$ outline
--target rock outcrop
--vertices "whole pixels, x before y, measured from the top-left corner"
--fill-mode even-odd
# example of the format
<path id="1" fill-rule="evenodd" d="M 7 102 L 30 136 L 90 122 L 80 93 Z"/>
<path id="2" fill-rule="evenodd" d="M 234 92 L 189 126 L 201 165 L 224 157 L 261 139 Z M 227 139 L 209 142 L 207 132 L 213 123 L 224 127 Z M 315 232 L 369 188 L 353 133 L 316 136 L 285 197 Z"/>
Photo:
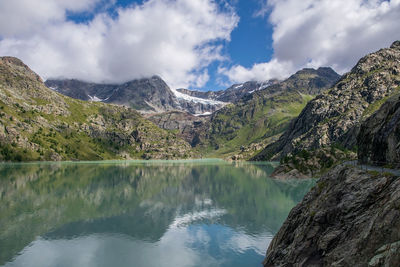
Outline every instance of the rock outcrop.
<path id="1" fill-rule="evenodd" d="M 400 95 L 395 95 L 387 100 L 381 107 L 381 108 L 372 115 L 361 125 L 361 129 L 357 139 L 358 147 L 358 156 L 361 163 L 381 166 L 386 165 L 397 168 L 400 168 Z"/>
<path id="2" fill-rule="evenodd" d="M 303 150 L 295 155 L 287 156 L 281 159 L 281 163 L 274 171 L 271 176 L 275 178 L 285 179 L 290 178 L 315 178 L 319 177 L 325 173 L 331 168 L 345 161 L 353 161 L 357 159 L 357 153 L 339 147 L 331 146 L 309 151 Z"/>
<path id="3" fill-rule="evenodd" d="M 400 266 L 400 179 L 389 174 L 368 173 L 352 167 L 338 166 L 320 179 L 316 185 L 290 213 L 287 219 L 269 246 L 263 266 L 382 266 Z"/>
<path id="4" fill-rule="evenodd" d="M 354 148 L 357 143 L 356 139 L 361 123 L 375 111 L 379 108 L 380 101 L 394 94 L 399 91 L 400 81 L 400 42 L 398 41 L 392 44 L 390 48 L 383 49 L 362 58 L 350 72 L 346 74 L 337 82 L 335 86 L 325 93 L 318 96 L 313 100 L 309 102 L 297 118 L 293 120 L 288 128 L 278 141 L 266 147 L 263 151 L 253 158 L 253 160 L 260 160 L 279 159 L 288 154 L 295 153 L 304 149 L 307 150 L 338 144 L 350 149 Z"/>
<path id="5" fill-rule="evenodd" d="M 158 126 L 163 129 L 172 130 L 176 130 L 176 134 L 188 142 L 194 147 L 204 138 L 206 129 L 204 128 L 206 124 L 209 120 L 210 116 L 195 116 L 189 113 L 185 112 L 174 111 L 164 112 L 166 113 L 155 114 L 148 117 L 147 118 Z"/>

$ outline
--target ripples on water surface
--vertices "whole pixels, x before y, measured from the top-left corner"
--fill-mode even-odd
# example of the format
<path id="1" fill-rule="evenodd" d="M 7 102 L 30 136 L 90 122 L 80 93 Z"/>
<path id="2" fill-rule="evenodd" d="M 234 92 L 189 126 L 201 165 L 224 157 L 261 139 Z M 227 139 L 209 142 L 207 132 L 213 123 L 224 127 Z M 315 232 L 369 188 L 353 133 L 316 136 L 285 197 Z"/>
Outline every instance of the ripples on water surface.
<path id="1" fill-rule="evenodd" d="M 284 181 L 269 179 L 275 164 L 230 163 L 216 160 L 143 162 L 139 161 L 117 162 L 1 164 L 0 171 L 0 266 L 64 267 L 80 266 L 260 266 L 268 245 L 292 208 L 314 184 L 314 180 L 300 180 Z"/>

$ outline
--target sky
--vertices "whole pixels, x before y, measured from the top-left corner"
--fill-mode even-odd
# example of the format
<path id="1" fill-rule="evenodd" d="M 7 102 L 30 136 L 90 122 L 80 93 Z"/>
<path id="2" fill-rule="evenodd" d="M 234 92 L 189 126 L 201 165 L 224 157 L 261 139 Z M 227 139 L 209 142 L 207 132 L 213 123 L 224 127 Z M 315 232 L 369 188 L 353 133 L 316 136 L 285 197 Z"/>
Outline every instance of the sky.
<path id="1" fill-rule="evenodd" d="M 0 56 L 14 56 L 21 59 L 44 79 L 55 78 L 77 79 L 100 83 L 121 83 L 134 79 L 159 75 L 173 88 L 187 88 L 201 90 L 217 90 L 226 88 L 233 84 L 254 80 L 284 79 L 302 68 L 328 66 L 341 74 L 350 70 L 362 56 L 388 46 L 394 41 L 400 39 L 400 0 L 188 0 L 0 0 Z"/>

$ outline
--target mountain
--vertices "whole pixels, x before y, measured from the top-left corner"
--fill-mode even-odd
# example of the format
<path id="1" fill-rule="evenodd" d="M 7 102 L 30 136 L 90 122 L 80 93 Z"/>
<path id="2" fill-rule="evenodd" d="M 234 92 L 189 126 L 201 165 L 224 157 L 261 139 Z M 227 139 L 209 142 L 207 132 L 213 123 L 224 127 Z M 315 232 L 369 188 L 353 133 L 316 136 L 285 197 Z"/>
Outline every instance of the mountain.
<path id="1" fill-rule="evenodd" d="M 235 84 L 225 90 L 213 91 L 209 91 L 205 92 L 185 89 L 176 89 L 180 92 L 192 96 L 200 98 L 220 101 L 225 102 L 235 103 L 247 95 L 268 88 L 270 92 L 274 91 L 296 89 L 301 92 L 303 88 L 307 88 L 308 93 L 313 94 L 319 93 L 319 88 L 324 88 L 339 80 L 340 76 L 332 69 L 328 67 L 323 67 L 316 69 L 306 68 L 298 72 L 296 76 L 293 76 L 282 83 L 278 80 L 274 79 L 260 82 L 261 81 L 250 81 L 239 84 Z M 299 79 L 300 75 L 305 75 L 308 79 Z"/>
<path id="2" fill-rule="evenodd" d="M 247 158 L 259 150 L 272 141 L 277 139 L 282 132 L 288 127 L 290 120 L 297 116 L 308 102 L 317 94 L 329 88 L 339 79 L 339 75 L 329 68 L 319 68 L 318 70 L 310 69 L 303 69 L 294 74 L 284 81 L 267 86 L 253 92 L 244 96 L 234 104 L 231 104 L 215 112 L 211 117 L 206 136 L 202 143 L 212 156 L 231 155 L 241 152 L 242 155 L 236 156 L 236 159 Z M 258 84 L 249 82 L 248 84 Z"/>
<path id="3" fill-rule="evenodd" d="M 43 83 L 38 75 L 32 71 L 21 60 L 11 57 L 1 57 L 0 62 L 0 160 L 11 160 L 15 161 L 28 160 L 94 160 L 124 158 L 183 158 L 191 156 L 191 149 L 189 144 L 172 133 L 161 129 L 141 116 L 138 112 L 130 108 L 120 106 L 94 102 L 87 102 L 70 98 L 47 88 Z"/>
<path id="4" fill-rule="evenodd" d="M 348 149 L 356 149 L 357 141 L 356 139 L 361 123 L 380 107 L 387 98 L 400 91 L 400 40 L 392 44 L 390 48 L 383 49 L 362 58 L 350 72 L 346 74 L 328 91 L 318 96 L 307 104 L 298 117 L 291 122 L 288 128 L 279 140 L 267 146 L 263 151 L 252 159 L 256 160 L 279 159 L 286 155 L 296 153 L 302 150 L 310 150 L 337 144 Z"/>
<path id="5" fill-rule="evenodd" d="M 208 112 L 214 112 L 225 104 L 217 101 L 210 101 L 198 98 L 186 96 L 172 90 L 169 87 L 158 75 L 153 77 L 134 80 L 121 84 L 102 84 L 92 83 L 76 80 L 47 80 L 45 83 L 48 87 L 62 94 L 69 96 L 73 98 L 82 100 L 117 104 L 133 108 L 144 113 L 156 113 L 175 110 L 186 111 L 193 114 L 200 114 Z"/>
<path id="6" fill-rule="evenodd" d="M 250 81 L 240 84 L 235 84 L 228 88 L 224 90 L 214 91 L 209 91 L 205 92 L 185 89 L 176 89 L 180 92 L 192 96 L 204 99 L 214 100 L 224 102 L 236 103 L 239 100 L 246 95 L 265 88 L 273 84 L 278 83 L 278 80 L 270 80 L 262 82 L 254 81 Z"/>
<path id="7" fill-rule="evenodd" d="M 398 94 L 388 99 L 388 100 L 372 115 L 361 125 L 360 132 L 357 138 L 358 152 L 358 156 L 361 163 L 382 166 L 389 166 L 399 168 L 400 166 L 400 95 Z"/>

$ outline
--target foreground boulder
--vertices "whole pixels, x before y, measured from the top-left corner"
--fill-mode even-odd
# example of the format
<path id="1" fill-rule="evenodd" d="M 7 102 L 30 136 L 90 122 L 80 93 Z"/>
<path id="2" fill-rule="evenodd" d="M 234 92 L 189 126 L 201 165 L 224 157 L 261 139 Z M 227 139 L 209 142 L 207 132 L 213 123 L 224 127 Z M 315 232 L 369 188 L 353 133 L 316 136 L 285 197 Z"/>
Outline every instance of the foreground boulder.
<path id="1" fill-rule="evenodd" d="M 372 172 L 367 172 L 351 167 L 342 165 L 335 168 L 319 180 L 317 184 L 290 213 L 287 219 L 271 243 L 264 261 L 264 266 L 400 266 L 400 178 L 391 175 Z"/>

